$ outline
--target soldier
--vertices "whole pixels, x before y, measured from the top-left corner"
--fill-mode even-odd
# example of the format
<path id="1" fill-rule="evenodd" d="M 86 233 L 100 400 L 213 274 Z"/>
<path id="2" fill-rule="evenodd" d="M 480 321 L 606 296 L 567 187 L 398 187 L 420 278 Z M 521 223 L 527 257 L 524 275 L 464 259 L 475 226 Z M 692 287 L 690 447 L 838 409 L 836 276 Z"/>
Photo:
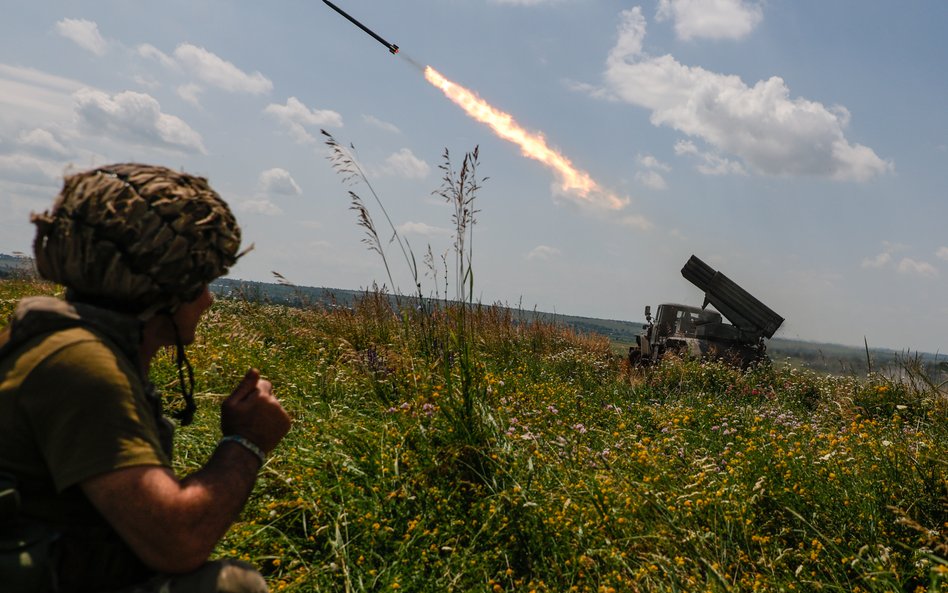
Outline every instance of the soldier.
<path id="1" fill-rule="evenodd" d="M 34 250 L 39 275 L 66 287 L 65 300 L 37 296 L 22 300 L 0 340 L 0 475 L 0 550 L 0 588 L 6 593 L 22 591 L 68 593 L 104 592 L 143 593 L 259 593 L 268 590 L 262 576 L 251 566 L 235 560 L 207 561 L 215 546 L 239 514 L 268 455 L 290 429 L 290 419 L 257 370 L 250 369 L 220 408 L 222 439 L 202 469 L 180 479 L 171 470 L 173 423 L 163 415 L 161 398 L 148 378 L 151 361 L 163 347 L 174 347 L 185 406 L 176 416 L 182 425 L 189 424 L 194 413 L 193 374 L 183 347 L 194 340 L 196 327 L 213 300 L 207 284 L 224 273 L 239 259 L 240 229 L 224 201 L 204 179 L 160 167 L 137 164 L 116 164 L 69 176 L 51 211 L 31 217 L 37 228 Z"/>

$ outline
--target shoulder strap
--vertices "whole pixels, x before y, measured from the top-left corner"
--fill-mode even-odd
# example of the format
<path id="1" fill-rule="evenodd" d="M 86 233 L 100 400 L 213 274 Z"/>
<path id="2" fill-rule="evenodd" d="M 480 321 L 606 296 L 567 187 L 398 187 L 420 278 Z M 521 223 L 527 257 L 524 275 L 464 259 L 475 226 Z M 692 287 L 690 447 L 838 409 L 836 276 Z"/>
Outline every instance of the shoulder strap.
<path id="1" fill-rule="evenodd" d="M 17 488 L 17 481 L 14 475 L 4 472 L 0 472 L 0 525 L 14 518 L 18 512 L 20 507 L 20 497 Z"/>

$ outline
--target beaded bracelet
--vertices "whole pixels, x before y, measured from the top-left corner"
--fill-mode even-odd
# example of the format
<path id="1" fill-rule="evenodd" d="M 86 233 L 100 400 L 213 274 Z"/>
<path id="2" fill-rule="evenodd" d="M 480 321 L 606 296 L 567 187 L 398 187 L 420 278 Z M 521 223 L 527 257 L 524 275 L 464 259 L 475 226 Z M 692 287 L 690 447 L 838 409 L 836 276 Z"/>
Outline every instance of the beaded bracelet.
<path id="1" fill-rule="evenodd" d="M 233 434 L 222 437 L 218 445 L 228 442 L 234 442 L 242 446 L 255 455 L 260 460 L 261 466 L 266 462 L 266 457 L 264 452 L 255 444 L 241 435 Z"/>

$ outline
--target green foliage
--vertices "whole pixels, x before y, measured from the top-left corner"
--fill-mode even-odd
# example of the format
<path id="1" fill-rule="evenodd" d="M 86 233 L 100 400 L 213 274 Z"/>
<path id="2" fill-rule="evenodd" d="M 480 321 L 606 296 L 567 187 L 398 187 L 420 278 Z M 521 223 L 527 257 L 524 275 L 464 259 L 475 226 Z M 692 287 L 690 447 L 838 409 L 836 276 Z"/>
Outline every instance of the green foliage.
<path id="1" fill-rule="evenodd" d="M 600 592 L 633 591 L 943 591 L 948 582 L 948 395 L 921 364 L 905 361 L 893 372 L 837 377 L 770 363 L 741 371 L 721 363 L 668 359 L 645 372 L 630 369 L 604 336 L 580 334 L 549 320 L 473 303 L 472 236 L 477 157 L 475 149 L 455 172 L 446 153 L 440 195 L 454 206 L 455 257 L 442 256 L 445 285 L 454 277 L 456 303 L 424 297 L 413 252 L 392 228 L 418 292 L 411 299 L 374 289 L 347 307 L 315 306 L 296 308 L 233 298 L 217 300 L 188 351 L 196 372 L 199 408 L 194 425 L 178 431 L 176 469 L 182 474 L 199 468 L 219 438 L 217 406 L 250 365 L 261 369 L 294 419 L 294 427 L 264 468 L 242 516 L 219 545 L 217 555 L 243 558 L 260 566 L 274 591 Z M 395 283 L 366 202 L 350 191 L 350 199 L 369 248 L 382 256 L 391 283 Z M 0 312 L 9 311 L 22 294 L 56 291 L 53 286 L 0 281 Z M 350 153 L 327 135 L 335 168 L 349 180 L 368 182 Z M 153 366 L 153 380 L 174 395 L 177 376 L 170 352 Z M 429 250 L 424 262 L 438 283 L 437 260 Z"/>
<path id="2" fill-rule="evenodd" d="M 350 309 L 301 309 L 220 298 L 188 352 L 197 371 L 199 411 L 195 424 L 177 433 L 177 469 L 184 474 L 204 463 L 218 437 L 216 405 L 248 366 L 261 367 L 295 419 L 293 430 L 266 466 L 243 515 L 218 548 L 218 555 L 243 557 L 261 566 L 274 591 L 673 591 L 943 590 L 948 576 L 948 408 L 944 391 L 912 374 L 837 377 L 769 365 L 742 372 L 721 364 L 671 359 L 643 375 L 624 368 L 605 340 L 539 322 L 516 322 L 506 309 L 457 306 L 397 313 L 383 294 L 369 293 Z M 26 293 L 56 292 L 52 285 L 2 283 L 0 300 L 5 306 Z M 171 354 L 158 360 L 154 374 L 173 400 L 175 375 Z M 457 326 L 463 313 L 463 344 Z"/>

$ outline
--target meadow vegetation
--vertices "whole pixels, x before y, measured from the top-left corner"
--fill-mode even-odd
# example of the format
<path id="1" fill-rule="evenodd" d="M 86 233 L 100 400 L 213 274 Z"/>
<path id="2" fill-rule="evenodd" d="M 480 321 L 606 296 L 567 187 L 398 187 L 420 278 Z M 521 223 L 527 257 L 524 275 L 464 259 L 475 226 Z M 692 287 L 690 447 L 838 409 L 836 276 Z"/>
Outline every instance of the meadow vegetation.
<path id="1" fill-rule="evenodd" d="M 177 433 L 176 456 L 179 471 L 193 471 L 208 457 L 220 434 L 213 409 L 248 366 L 258 366 L 272 381 L 295 420 L 294 429 L 267 464 L 243 516 L 219 547 L 218 554 L 241 557 L 261 566 L 275 591 L 939 591 L 948 584 L 948 400 L 941 386 L 879 374 L 846 378 L 766 365 L 744 372 L 716 363 L 672 359 L 645 373 L 630 372 L 602 337 L 581 335 L 551 324 L 514 322 L 505 309 L 484 307 L 393 310 L 384 294 L 368 293 L 352 308 L 291 308 L 235 299 L 217 301 L 189 353 L 197 373 L 200 408 L 196 424 Z M 54 293 L 57 288 L 24 279 L 0 283 L 0 314 L 7 315 L 23 294 Z M 170 352 L 154 371 L 173 405 L 176 374 Z"/>
<path id="2" fill-rule="evenodd" d="M 274 591 L 638 592 L 709 591 L 948 591 L 948 399 L 944 388 L 907 364 L 903 372 L 840 377 L 769 363 L 743 372 L 720 363 L 670 359 L 647 371 L 631 370 L 603 336 L 582 334 L 544 320 L 515 318 L 509 309 L 474 304 L 471 252 L 460 239 L 451 258 L 442 256 L 445 298 L 450 276 L 456 299 L 427 298 L 420 293 L 395 305 L 383 289 L 368 291 L 350 307 L 290 307 L 237 298 L 218 299 L 188 352 L 196 373 L 199 409 L 195 423 L 176 435 L 176 465 L 182 474 L 196 469 L 209 456 L 220 435 L 215 408 L 250 365 L 261 369 L 295 420 L 292 431 L 268 461 L 244 513 L 219 546 L 217 555 L 243 558 L 260 566 Z M 446 156 L 444 197 L 455 204 L 456 237 L 468 237 L 473 224 L 476 152 L 455 172 Z M 56 286 L 18 279 L 0 281 L 0 314 L 5 318 L 22 295 L 57 292 Z M 175 406 L 177 375 L 170 352 L 153 370 L 153 377 Z M 384 253 L 367 208 L 353 193 L 354 207 L 371 248 Z M 430 256 L 432 277 L 439 259 Z"/>

